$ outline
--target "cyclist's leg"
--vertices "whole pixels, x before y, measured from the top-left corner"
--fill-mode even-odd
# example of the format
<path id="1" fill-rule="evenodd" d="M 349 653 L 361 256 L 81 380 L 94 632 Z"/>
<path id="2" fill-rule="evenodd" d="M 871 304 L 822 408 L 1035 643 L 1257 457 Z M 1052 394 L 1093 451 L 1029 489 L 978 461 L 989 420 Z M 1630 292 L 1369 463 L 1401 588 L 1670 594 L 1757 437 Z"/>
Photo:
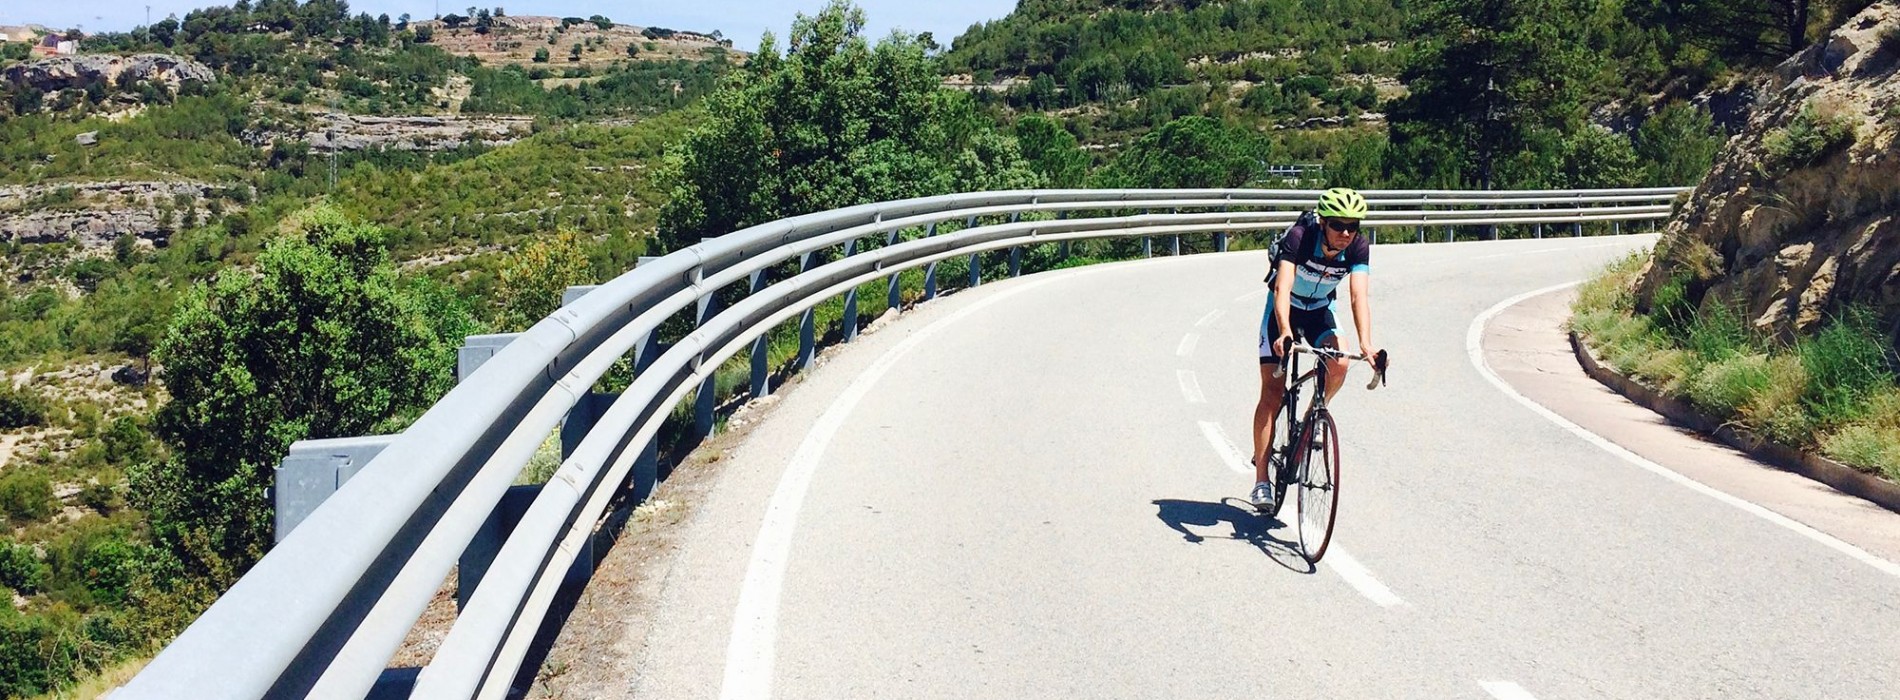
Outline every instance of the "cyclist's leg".
<path id="1" fill-rule="evenodd" d="M 1253 419 L 1253 446 L 1252 455 L 1255 468 L 1256 482 L 1272 482 L 1266 457 L 1269 442 L 1284 400 L 1284 381 L 1273 376 L 1280 360 L 1271 342 L 1278 336 L 1278 321 L 1272 315 L 1273 299 L 1270 294 L 1262 323 L 1259 346 L 1259 365 L 1261 388 Z"/>
<path id="2" fill-rule="evenodd" d="M 1295 324 L 1314 337 L 1313 346 L 1338 350 L 1341 346 L 1337 334 L 1337 326 L 1330 304 L 1323 309 L 1315 310 L 1307 319 Z M 1350 360 L 1340 359 L 1325 359 L 1327 366 L 1326 396 L 1328 403 L 1332 401 L 1344 383 L 1351 364 Z"/>

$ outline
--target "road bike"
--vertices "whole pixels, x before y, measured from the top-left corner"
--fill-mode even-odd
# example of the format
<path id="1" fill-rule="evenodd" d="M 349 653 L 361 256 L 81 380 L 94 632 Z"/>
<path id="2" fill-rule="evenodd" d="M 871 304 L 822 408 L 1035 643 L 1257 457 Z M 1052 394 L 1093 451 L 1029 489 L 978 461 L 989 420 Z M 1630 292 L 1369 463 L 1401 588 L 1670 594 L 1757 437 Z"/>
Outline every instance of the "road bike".
<path id="1" fill-rule="evenodd" d="M 1342 359 L 1368 362 L 1376 370 L 1368 389 L 1384 385 L 1388 354 L 1382 350 L 1374 357 L 1328 348 L 1316 348 L 1300 341 L 1283 356 L 1274 376 L 1287 378 L 1281 419 L 1277 421 L 1267 449 L 1274 480 L 1275 504 L 1283 504 L 1288 488 L 1299 484 L 1297 515 L 1300 548 L 1307 561 L 1316 564 L 1324 555 L 1331 538 L 1338 506 L 1340 469 L 1338 429 L 1330 413 L 1323 390 L 1330 367 L 1326 359 Z M 1301 374 L 1299 355 L 1310 354 L 1317 358 L 1316 367 Z M 1316 391 L 1302 411 L 1300 400 L 1310 385 Z"/>

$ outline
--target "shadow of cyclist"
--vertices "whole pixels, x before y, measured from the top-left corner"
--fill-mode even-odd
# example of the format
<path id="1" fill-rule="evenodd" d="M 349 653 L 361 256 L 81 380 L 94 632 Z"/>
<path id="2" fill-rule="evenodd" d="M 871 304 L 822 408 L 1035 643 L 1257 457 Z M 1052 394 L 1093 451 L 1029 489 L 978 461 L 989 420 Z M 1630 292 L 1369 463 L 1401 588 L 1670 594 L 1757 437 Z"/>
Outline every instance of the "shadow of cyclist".
<path id="1" fill-rule="evenodd" d="M 1214 503 L 1173 499 L 1162 499 L 1151 502 L 1158 507 L 1157 517 L 1172 529 L 1181 533 L 1187 542 L 1199 544 L 1208 538 L 1189 530 L 1187 526 L 1212 527 L 1225 523 L 1231 527 L 1231 534 L 1224 536 L 1216 535 L 1215 539 L 1226 539 L 1246 542 L 1290 570 L 1303 573 L 1313 573 L 1314 569 L 1298 551 L 1297 544 L 1274 537 L 1270 531 L 1286 525 L 1273 517 L 1257 513 L 1250 505 L 1238 506 L 1228 501 L 1241 502 L 1237 499 L 1225 498 L 1220 502 Z"/>

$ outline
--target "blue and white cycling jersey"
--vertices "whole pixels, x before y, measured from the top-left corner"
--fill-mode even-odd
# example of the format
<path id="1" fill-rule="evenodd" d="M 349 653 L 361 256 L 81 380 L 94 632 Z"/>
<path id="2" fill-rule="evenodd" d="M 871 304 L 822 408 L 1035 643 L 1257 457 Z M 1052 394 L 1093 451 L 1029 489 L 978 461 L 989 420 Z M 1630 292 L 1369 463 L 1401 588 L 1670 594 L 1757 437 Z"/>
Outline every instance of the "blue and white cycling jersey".
<path id="1" fill-rule="evenodd" d="M 1303 217 L 1282 236 L 1276 249 L 1276 260 L 1293 261 L 1295 274 L 1289 302 L 1291 309 L 1316 310 L 1327 307 L 1337 296 L 1336 287 L 1352 273 L 1369 271 L 1369 242 L 1367 236 L 1361 235 L 1335 256 L 1324 257 L 1324 237 L 1323 226 L 1316 217 Z M 1278 269 L 1277 263 L 1267 278 L 1269 286 L 1274 287 Z"/>

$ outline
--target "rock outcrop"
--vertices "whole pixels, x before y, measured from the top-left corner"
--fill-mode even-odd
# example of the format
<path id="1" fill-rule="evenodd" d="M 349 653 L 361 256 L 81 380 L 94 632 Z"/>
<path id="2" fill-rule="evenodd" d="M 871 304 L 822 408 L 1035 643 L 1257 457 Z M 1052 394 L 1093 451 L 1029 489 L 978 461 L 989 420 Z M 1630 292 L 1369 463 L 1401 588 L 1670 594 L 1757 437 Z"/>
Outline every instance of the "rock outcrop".
<path id="1" fill-rule="evenodd" d="M 1757 99 L 1745 130 L 1730 140 L 1713 168 L 1670 223 L 1636 289 L 1639 307 L 1647 308 L 1658 289 L 1674 280 L 1685 283 L 1691 301 L 1739 303 L 1756 328 L 1784 340 L 1811 333 L 1850 303 L 1871 307 L 1900 344 L 1900 140 L 1900 2 L 1881 0 L 1848 20 L 1828 37 L 1785 62 L 1756 86 Z M 1816 135 L 1826 123 L 1837 125 L 1837 134 L 1851 133 L 1851 143 Z"/>
<path id="2" fill-rule="evenodd" d="M 315 122 L 301 138 L 307 141 L 315 152 L 378 150 L 405 150 L 428 151 L 449 150 L 473 143 L 497 146 L 513 143 L 528 136 L 532 132 L 533 119 L 529 117 L 507 116 L 422 116 L 378 117 L 330 112 L 314 113 Z"/>
<path id="3" fill-rule="evenodd" d="M 82 248 L 109 247 L 118 236 L 129 234 L 152 241 L 162 241 L 188 216 L 207 217 L 210 201 L 227 197 L 228 189 L 197 182 L 115 182 L 65 183 L 27 186 L 0 186 L 0 240 L 37 244 L 75 242 Z M 226 202 L 219 205 L 229 212 L 239 209 L 236 203 Z"/>
<path id="4" fill-rule="evenodd" d="M 217 75 L 208 67 L 194 60 L 167 54 L 140 54 L 131 56 L 97 55 L 56 56 L 9 67 L 4 72 L 5 80 L 17 86 L 31 87 L 43 92 L 71 89 L 83 89 L 94 83 L 125 87 L 144 81 L 165 85 L 175 91 L 186 82 L 213 82 Z"/>

